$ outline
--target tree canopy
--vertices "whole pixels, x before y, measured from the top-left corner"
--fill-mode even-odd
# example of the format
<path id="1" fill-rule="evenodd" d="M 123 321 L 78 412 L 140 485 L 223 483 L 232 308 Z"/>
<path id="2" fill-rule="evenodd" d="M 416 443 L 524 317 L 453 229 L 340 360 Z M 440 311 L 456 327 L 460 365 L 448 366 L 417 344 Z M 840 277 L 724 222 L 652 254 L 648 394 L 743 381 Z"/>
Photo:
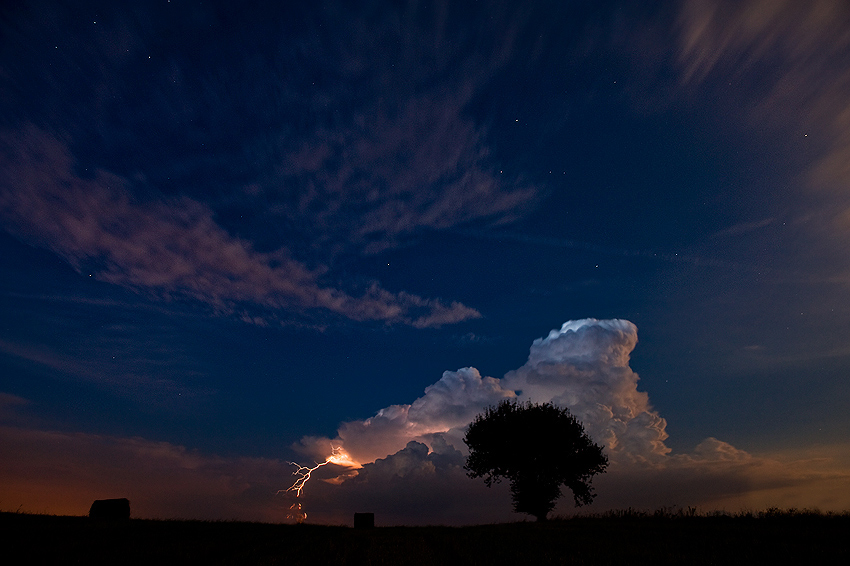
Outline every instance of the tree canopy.
<path id="1" fill-rule="evenodd" d="M 592 475 L 606 471 L 608 461 L 601 448 L 588 437 L 582 425 L 568 410 L 549 403 L 542 404 L 520 403 L 514 400 L 505 400 L 497 406 L 490 407 L 476 417 L 467 430 L 464 440 L 470 451 L 465 467 L 470 478 L 483 477 L 488 487 L 504 478 L 509 479 L 514 511 L 535 516 L 539 522 L 545 519 L 561 496 L 561 487 L 566 486 L 572 491 L 576 506 L 592 503 L 595 496 L 591 483 Z"/>

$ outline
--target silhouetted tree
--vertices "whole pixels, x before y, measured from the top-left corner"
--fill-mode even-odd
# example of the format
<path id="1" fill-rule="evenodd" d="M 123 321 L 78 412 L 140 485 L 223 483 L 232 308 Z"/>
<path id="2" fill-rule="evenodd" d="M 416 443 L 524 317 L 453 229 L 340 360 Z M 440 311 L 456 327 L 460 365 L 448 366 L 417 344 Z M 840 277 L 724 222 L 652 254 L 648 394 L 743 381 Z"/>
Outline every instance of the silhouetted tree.
<path id="1" fill-rule="evenodd" d="M 543 404 L 519 403 L 514 400 L 506 400 L 495 407 L 490 407 L 476 417 L 467 430 L 464 440 L 470 451 L 465 467 L 470 478 L 484 477 L 485 484 L 489 487 L 503 478 L 509 479 L 514 511 L 529 514 L 543 522 L 561 495 L 561 486 L 565 485 L 573 492 L 576 506 L 591 503 L 595 495 L 590 484 L 593 475 L 604 472 L 607 467 L 608 461 L 601 448 L 588 437 L 579 421 L 567 410 L 548 403 Z"/>

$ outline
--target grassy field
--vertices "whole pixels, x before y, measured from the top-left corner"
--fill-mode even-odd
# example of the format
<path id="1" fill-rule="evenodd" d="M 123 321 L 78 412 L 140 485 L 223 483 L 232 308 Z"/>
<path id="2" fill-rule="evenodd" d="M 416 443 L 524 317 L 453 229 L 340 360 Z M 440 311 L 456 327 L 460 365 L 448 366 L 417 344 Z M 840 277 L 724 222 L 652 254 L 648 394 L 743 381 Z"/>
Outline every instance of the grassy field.
<path id="1" fill-rule="evenodd" d="M 386 527 L 360 531 L 346 527 L 228 522 L 133 520 L 115 523 L 99 522 L 80 517 L 0 513 L 0 539 L 4 564 L 226 564 L 357 565 L 544 564 L 656 564 L 850 564 L 850 545 L 846 542 L 850 527 L 850 515 L 776 510 L 752 514 L 699 516 L 691 513 L 640 513 L 631 511 L 539 523 L 520 523 L 466 527 Z"/>

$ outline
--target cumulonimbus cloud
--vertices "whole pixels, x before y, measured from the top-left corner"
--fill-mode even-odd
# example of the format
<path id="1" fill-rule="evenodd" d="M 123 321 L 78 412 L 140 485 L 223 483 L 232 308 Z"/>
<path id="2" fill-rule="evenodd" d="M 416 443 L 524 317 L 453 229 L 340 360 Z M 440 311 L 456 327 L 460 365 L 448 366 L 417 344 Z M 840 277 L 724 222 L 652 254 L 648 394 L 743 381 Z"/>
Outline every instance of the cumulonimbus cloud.
<path id="1" fill-rule="evenodd" d="M 26 408 L 27 400 L 0 393 L 0 406 L 13 426 L 0 425 L 0 458 L 9 465 L 0 467 L 0 500 L 5 505 L 23 503 L 27 510 L 83 514 L 92 499 L 105 496 L 129 496 L 139 517 L 180 517 L 284 521 L 293 502 L 301 503 L 311 522 L 335 524 L 350 522 L 352 512 L 375 511 L 380 524 L 466 524 L 514 520 L 506 481 L 490 489 L 466 476 L 462 431 L 478 411 L 505 398 L 572 401 L 574 411 L 587 419 L 587 430 L 611 457 L 608 471 L 593 480 L 598 496 L 589 511 L 623 508 L 698 507 L 701 511 L 801 507 L 841 510 L 850 505 L 850 447 L 844 446 L 756 455 L 710 436 L 688 453 L 671 454 L 664 445 L 665 422 L 649 404 L 646 394 L 637 391 L 637 377 L 628 367 L 628 357 L 637 340 L 635 325 L 623 320 L 569 322 L 533 343 L 528 362 L 502 379 L 483 377 L 473 367 L 447 373 L 412 404 L 388 407 L 369 419 L 344 423 L 337 439 L 305 439 L 304 444 L 323 461 L 333 443 L 358 456 L 362 468 L 330 465 L 319 468 L 298 499 L 292 492 L 277 493 L 292 481 L 293 467 L 278 459 L 211 456 L 166 442 L 22 428 L 15 413 Z M 570 498 L 563 498 L 555 514 L 572 513 Z M 552 435 L 553 449 L 557 449 L 558 435 Z"/>
<path id="2" fill-rule="evenodd" d="M 341 507 L 369 505 L 400 522 L 405 504 L 415 506 L 425 514 L 418 521 L 469 523 L 472 508 L 493 518 L 506 519 L 507 496 L 503 493 L 501 510 L 492 503 L 499 495 L 478 490 L 464 474 L 466 448 L 462 441 L 465 428 L 475 415 L 504 399 L 551 402 L 571 410 L 583 423 L 588 434 L 605 449 L 611 464 L 607 473 L 594 480 L 600 494 L 592 510 L 622 507 L 700 506 L 711 510 L 770 504 L 771 497 L 798 505 L 807 497 L 823 505 L 826 486 L 846 484 L 848 473 L 836 468 L 827 471 L 798 460 L 792 467 L 776 458 L 758 457 L 710 436 L 689 453 L 673 454 L 664 442 L 667 437 L 666 422 L 650 404 L 648 394 L 638 390 L 638 376 L 629 366 L 629 357 L 637 342 L 637 328 L 630 321 L 586 319 L 568 322 L 533 342 L 527 362 L 501 379 L 481 376 L 473 367 L 446 373 L 412 404 L 388 406 L 369 419 L 342 423 L 335 439 L 304 438 L 301 449 L 319 458 L 329 445 L 340 446 L 363 464 L 357 474 L 336 485 L 317 482 L 306 492 L 305 505 L 320 517 L 333 518 Z M 557 449 L 558 435 L 552 436 L 553 449 Z M 559 512 L 570 511 L 564 503 Z"/>
<path id="3" fill-rule="evenodd" d="M 648 394 L 637 389 L 639 377 L 629 366 L 629 357 L 637 342 L 637 328 L 633 323 L 623 320 L 604 320 L 587 319 L 567 322 L 559 329 L 551 331 L 548 336 L 535 340 L 531 347 L 528 361 L 519 369 L 509 372 L 502 381 L 504 386 L 521 391 L 520 398 L 538 402 L 550 402 L 570 409 L 583 424 L 589 435 L 596 441 L 604 445 L 611 456 L 637 458 L 653 458 L 670 452 L 663 442 L 667 437 L 665 420 L 650 406 Z"/>
<path id="4" fill-rule="evenodd" d="M 432 443 L 431 438 L 435 435 L 445 438 L 453 438 L 453 445 L 461 445 L 462 430 L 482 408 L 496 404 L 503 399 L 516 397 L 514 392 L 504 388 L 498 380 L 491 377 L 482 377 L 476 368 L 462 368 L 456 371 L 446 371 L 438 382 L 426 388 L 424 395 L 410 404 L 394 405 L 382 409 L 375 415 L 365 420 L 345 422 L 339 427 L 337 439 L 330 439 L 309 437 L 302 440 L 301 450 L 314 457 L 323 457 L 330 444 L 342 445 L 355 461 L 370 462 L 396 452 L 413 440 Z"/>
<path id="5" fill-rule="evenodd" d="M 477 369 L 470 367 L 445 372 L 439 381 L 425 389 L 425 394 L 410 404 L 388 406 L 369 419 L 342 423 L 336 439 L 305 439 L 301 446 L 311 453 L 325 452 L 331 443 L 341 444 L 356 461 L 369 462 L 400 450 L 410 441 L 430 443 L 429 439 L 438 436 L 460 450 L 466 450 L 461 440 L 465 428 L 478 413 L 504 399 L 530 400 L 537 403 L 550 402 L 570 409 L 584 425 L 591 437 L 604 446 L 611 457 L 630 459 L 651 459 L 663 456 L 671 450 L 664 445 L 666 421 L 650 406 L 648 394 L 637 390 L 638 376 L 629 366 L 629 356 L 637 342 L 637 328 L 629 321 L 585 319 L 566 322 L 562 327 L 533 342 L 527 362 L 501 379 L 482 376 Z"/>

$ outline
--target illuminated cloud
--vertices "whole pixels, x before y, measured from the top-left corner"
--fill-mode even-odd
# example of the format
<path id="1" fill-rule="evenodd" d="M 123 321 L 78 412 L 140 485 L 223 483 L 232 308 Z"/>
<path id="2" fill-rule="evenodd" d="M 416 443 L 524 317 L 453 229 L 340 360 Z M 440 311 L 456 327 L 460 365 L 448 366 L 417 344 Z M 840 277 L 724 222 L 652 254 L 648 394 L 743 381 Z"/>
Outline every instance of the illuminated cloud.
<path id="1" fill-rule="evenodd" d="M 374 509 L 393 523 L 464 523 L 481 521 L 471 509 L 497 520 L 511 520 L 507 495 L 502 493 L 501 508 L 493 502 L 500 494 L 479 489 L 483 484 L 469 481 L 463 470 L 466 449 L 462 441 L 465 426 L 486 407 L 507 398 L 555 403 L 567 407 L 583 422 L 591 438 L 604 445 L 611 463 L 609 471 L 593 481 L 600 495 L 590 511 L 630 507 L 653 509 L 665 506 L 694 506 L 704 510 L 758 508 L 781 504 L 801 507 L 817 505 L 825 509 L 839 509 L 850 501 L 830 500 L 826 494 L 837 485 L 846 487 L 850 477 L 848 462 L 836 462 L 833 456 L 819 461 L 790 454 L 756 456 L 715 438 L 707 438 L 689 453 L 675 454 L 664 444 L 666 422 L 650 405 L 647 393 L 637 390 L 638 377 L 629 366 L 629 357 L 637 342 L 637 328 L 629 321 L 588 319 L 568 322 L 533 342 L 527 363 L 500 379 L 482 377 L 473 367 L 447 373 L 412 404 L 388 406 L 369 419 L 342 424 L 336 440 L 364 467 L 335 486 L 317 481 L 302 501 L 314 520 L 335 521 L 343 509 Z M 331 440 L 305 437 L 301 448 L 323 459 Z M 556 513 L 571 513 L 572 506 L 562 501 Z"/>
<path id="2" fill-rule="evenodd" d="M 393 454 L 364 465 L 356 476 L 337 486 L 321 482 L 314 485 L 304 499 L 308 515 L 318 522 L 333 523 L 350 523 L 352 512 L 366 510 L 376 513 L 376 523 L 380 525 L 429 524 L 473 524 L 485 522 L 503 522 L 515 520 L 508 503 L 510 499 L 506 483 L 496 485 L 490 490 L 481 482 L 474 482 L 467 477 L 463 468 L 465 458 L 459 451 L 438 442 L 432 451 L 423 443 L 411 441 L 404 448 Z"/>
<path id="3" fill-rule="evenodd" d="M 638 376 L 629 366 L 629 357 L 637 342 L 637 328 L 629 321 L 586 319 L 566 322 L 559 330 L 552 330 L 547 337 L 535 340 L 531 347 L 528 361 L 520 368 L 508 373 L 502 381 L 504 386 L 522 392 L 520 398 L 538 402 L 549 402 L 566 407 L 583 423 L 589 435 L 596 441 L 604 445 L 611 457 L 653 458 L 668 453 L 669 449 L 664 445 L 666 421 L 649 405 L 648 394 L 637 390 Z"/>
<path id="4" fill-rule="evenodd" d="M 569 408 L 583 423 L 590 436 L 605 446 L 611 457 L 646 459 L 665 455 L 670 451 L 664 444 L 666 422 L 650 407 L 647 393 L 637 390 L 638 376 L 629 368 L 629 356 L 637 342 L 637 328 L 628 321 L 587 319 L 568 322 L 532 344 L 528 360 L 521 368 L 510 372 L 501 380 L 491 377 L 482 377 L 477 369 L 469 367 L 445 372 L 439 381 L 425 389 L 425 395 L 408 405 L 392 405 L 381 410 L 369 419 L 342 423 L 335 440 L 310 438 L 302 440 L 302 450 L 323 459 L 331 442 L 340 443 L 358 462 L 368 462 L 395 452 L 412 440 L 429 443 L 429 437 L 435 435 L 464 451 L 462 440 L 464 429 L 478 413 L 502 400 L 516 397 L 538 403 L 549 402 Z"/>
<path id="5" fill-rule="evenodd" d="M 452 438 L 455 445 L 462 446 L 463 428 L 485 407 L 496 404 L 503 399 L 516 397 L 512 390 L 503 388 L 498 379 L 490 377 L 482 377 L 476 368 L 463 368 L 456 371 L 446 371 L 439 381 L 425 389 L 425 394 L 411 404 L 390 406 L 380 410 L 376 415 L 365 420 L 345 422 L 339 427 L 338 436 L 335 440 L 310 437 L 303 439 L 300 448 L 303 452 L 323 460 L 330 444 L 341 444 L 354 460 L 362 463 L 371 462 L 400 450 L 413 440 L 428 441 L 436 434 L 441 438 Z"/>

